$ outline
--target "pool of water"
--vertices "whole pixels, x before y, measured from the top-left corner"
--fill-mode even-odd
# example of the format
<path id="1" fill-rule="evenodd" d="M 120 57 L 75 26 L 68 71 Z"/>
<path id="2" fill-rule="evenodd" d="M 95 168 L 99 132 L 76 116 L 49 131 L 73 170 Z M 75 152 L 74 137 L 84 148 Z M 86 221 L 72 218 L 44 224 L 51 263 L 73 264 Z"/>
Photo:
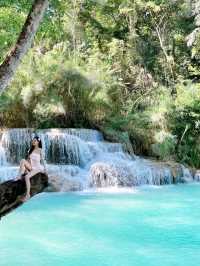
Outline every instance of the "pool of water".
<path id="1" fill-rule="evenodd" d="M 51 194 L 45 193 L 38 195 L 22 206 L 2 219 L 0 223 L 0 266 L 7 266 L 123 266 L 198 266 L 200 262 L 200 184 L 154 187 L 146 187 L 140 188 L 131 193 L 86 193 L 76 194 L 57 193 Z"/>

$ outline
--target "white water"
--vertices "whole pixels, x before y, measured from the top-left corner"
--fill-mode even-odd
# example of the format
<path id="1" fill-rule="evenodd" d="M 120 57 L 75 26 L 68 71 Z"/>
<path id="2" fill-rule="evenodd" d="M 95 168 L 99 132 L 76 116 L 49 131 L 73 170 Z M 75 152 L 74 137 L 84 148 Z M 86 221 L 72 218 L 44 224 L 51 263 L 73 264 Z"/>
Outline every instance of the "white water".
<path id="1" fill-rule="evenodd" d="M 129 187 L 146 184 L 153 185 L 171 184 L 174 183 L 173 171 L 169 165 L 162 163 L 155 162 L 131 155 L 127 154 L 120 143 L 112 143 L 104 141 L 102 134 L 96 130 L 82 129 L 46 129 L 44 130 L 37 130 L 37 134 L 41 137 L 43 145 L 43 149 L 48 168 L 48 173 L 54 180 L 59 180 L 60 190 L 79 190 L 91 188 L 120 187 Z M 26 157 L 30 142 L 35 133 L 32 129 L 10 129 L 2 132 L 0 136 L 0 182 L 16 177 L 19 163 L 21 159 Z M 189 170 L 181 166 L 178 175 L 176 175 L 176 182 L 189 182 L 193 179 Z"/>

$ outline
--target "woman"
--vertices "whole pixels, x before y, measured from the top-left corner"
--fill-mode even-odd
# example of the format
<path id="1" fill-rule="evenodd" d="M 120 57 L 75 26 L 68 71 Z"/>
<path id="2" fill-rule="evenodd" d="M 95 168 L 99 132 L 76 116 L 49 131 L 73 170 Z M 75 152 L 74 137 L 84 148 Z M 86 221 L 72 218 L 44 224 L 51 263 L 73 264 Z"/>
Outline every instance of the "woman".
<path id="1" fill-rule="evenodd" d="M 28 153 L 28 158 L 27 160 L 23 159 L 21 160 L 20 165 L 19 173 L 16 179 L 20 179 L 24 176 L 25 177 L 26 185 L 26 194 L 23 200 L 23 201 L 27 201 L 30 197 L 30 189 L 31 185 L 30 182 L 30 178 L 39 172 L 46 172 L 46 168 L 45 161 L 42 154 L 42 144 L 41 139 L 37 136 L 35 136 L 32 141 L 31 143 L 31 147 Z M 41 161 L 42 163 L 44 165 L 41 165 Z"/>

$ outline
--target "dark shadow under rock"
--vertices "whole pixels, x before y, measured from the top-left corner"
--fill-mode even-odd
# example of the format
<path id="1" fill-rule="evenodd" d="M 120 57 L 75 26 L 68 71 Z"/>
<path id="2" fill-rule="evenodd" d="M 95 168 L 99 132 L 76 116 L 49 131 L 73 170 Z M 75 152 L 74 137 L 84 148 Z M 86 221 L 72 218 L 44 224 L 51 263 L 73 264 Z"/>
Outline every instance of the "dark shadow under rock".
<path id="1" fill-rule="evenodd" d="M 23 197 L 26 191 L 26 187 L 25 180 L 23 179 L 21 180 L 10 180 L 0 184 L 0 218 L 9 212 L 13 209 L 16 208 L 23 203 L 22 201 L 22 197 Z M 42 173 L 38 173 L 31 178 L 31 197 L 43 191 L 48 185 L 48 177 L 46 174 Z"/>

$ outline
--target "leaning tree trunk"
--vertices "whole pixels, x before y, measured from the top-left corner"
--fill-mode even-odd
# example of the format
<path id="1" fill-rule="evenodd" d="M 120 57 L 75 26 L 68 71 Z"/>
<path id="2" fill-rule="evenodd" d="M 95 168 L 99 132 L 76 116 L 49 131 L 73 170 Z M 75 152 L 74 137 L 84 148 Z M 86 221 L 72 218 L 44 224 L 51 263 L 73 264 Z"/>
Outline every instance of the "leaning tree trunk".
<path id="1" fill-rule="evenodd" d="M 25 23 L 17 41 L 15 46 L 12 50 L 7 56 L 4 61 L 0 66 L 0 93 L 2 93 L 6 88 L 9 84 L 20 62 L 23 57 L 27 52 L 31 45 L 34 37 L 41 22 L 44 15 L 46 9 L 47 9 L 49 2 L 48 0 L 35 0 L 29 13 Z"/>
<path id="2" fill-rule="evenodd" d="M 26 186 L 24 178 L 23 180 L 19 180 L 15 181 L 16 180 L 10 180 L 0 184 L 0 218 L 15 208 L 22 204 L 22 199 L 24 195 L 26 192 Z M 38 193 L 42 192 L 48 185 L 48 178 L 46 174 L 42 173 L 38 173 L 31 178 L 31 197 Z"/>

